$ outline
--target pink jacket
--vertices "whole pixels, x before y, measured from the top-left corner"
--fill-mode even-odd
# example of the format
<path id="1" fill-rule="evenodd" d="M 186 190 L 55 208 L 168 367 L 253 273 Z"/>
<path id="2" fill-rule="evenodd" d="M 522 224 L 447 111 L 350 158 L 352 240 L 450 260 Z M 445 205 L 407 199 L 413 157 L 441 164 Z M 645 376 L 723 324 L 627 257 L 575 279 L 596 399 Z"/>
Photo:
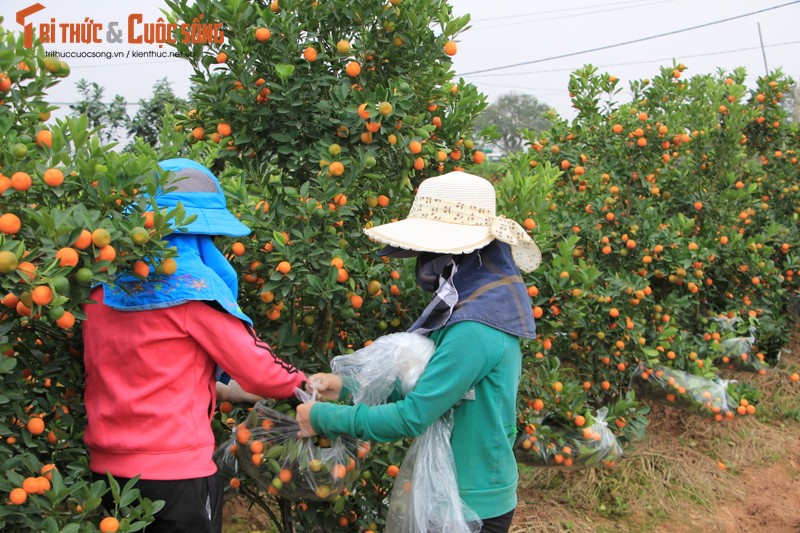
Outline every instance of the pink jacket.
<path id="1" fill-rule="evenodd" d="M 171 480 L 204 477 L 217 472 L 212 458 L 215 442 L 210 422 L 216 407 L 215 370 L 217 363 L 246 390 L 261 396 L 280 399 L 291 397 L 306 378 L 303 372 L 276 357 L 269 345 L 264 342 L 242 321 L 201 301 L 194 301 L 169 308 L 127 312 L 114 310 L 103 304 L 102 288 L 97 288 L 90 297 L 97 303 L 83 306 L 87 317 L 83 324 L 84 354 L 86 373 L 85 403 L 88 419 L 84 440 L 90 452 L 91 471 L 129 478 L 140 474 L 142 479 Z"/>

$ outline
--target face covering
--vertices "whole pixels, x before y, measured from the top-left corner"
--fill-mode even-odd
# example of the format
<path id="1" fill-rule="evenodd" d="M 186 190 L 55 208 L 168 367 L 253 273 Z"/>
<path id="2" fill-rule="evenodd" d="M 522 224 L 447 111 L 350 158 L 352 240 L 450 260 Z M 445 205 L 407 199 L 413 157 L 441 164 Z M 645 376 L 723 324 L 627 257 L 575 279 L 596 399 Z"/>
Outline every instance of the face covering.
<path id="1" fill-rule="evenodd" d="M 451 255 L 444 254 L 422 253 L 417 259 L 415 268 L 418 285 L 424 290 L 430 292 L 436 291 L 440 284 L 440 278 L 446 279 L 452 272 L 445 273 L 448 267 L 455 264 Z"/>
<path id="2" fill-rule="evenodd" d="M 495 240 L 485 247 L 468 254 L 452 255 L 421 253 L 416 264 L 417 281 L 421 288 L 435 293 L 432 300 L 409 330 L 422 334 L 465 320 L 480 322 L 515 336 L 532 339 L 536 337 L 536 330 L 527 289 L 513 258 L 510 247 L 505 243 Z"/>
<path id="3" fill-rule="evenodd" d="M 458 292 L 453 283 L 453 277 L 459 268 L 451 255 L 423 253 L 418 258 L 416 264 L 417 282 L 424 291 L 435 292 L 432 300 L 424 310 L 422 314 L 409 330 L 423 335 L 445 325 L 451 316 L 454 308 L 458 301 Z"/>

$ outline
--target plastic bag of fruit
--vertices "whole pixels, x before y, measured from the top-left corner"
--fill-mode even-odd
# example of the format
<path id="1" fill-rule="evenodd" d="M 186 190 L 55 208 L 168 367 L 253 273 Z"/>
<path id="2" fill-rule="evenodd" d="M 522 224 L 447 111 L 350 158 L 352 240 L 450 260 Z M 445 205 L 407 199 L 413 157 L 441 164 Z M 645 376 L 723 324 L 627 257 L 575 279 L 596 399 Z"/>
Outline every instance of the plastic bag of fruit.
<path id="1" fill-rule="evenodd" d="M 454 459 L 450 442 L 453 424 L 453 413 L 451 409 L 415 438 L 405 455 L 391 493 L 385 533 L 475 533 L 481 530 L 482 523 L 475 513 L 461 500 L 457 487 Z M 343 382 L 352 391 L 354 403 L 377 405 L 404 396 L 414 388 L 434 350 L 434 343 L 427 337 L 413 333 L 396 333 L 381 337 L 367 347 L 350 354 L 336 357 L 331 361 L 332 371 L 343 378 Z"/>
<path id="2" fill-rule="evenodd" d="M 362 463 L 369 453 L 370 446 L 368 442 L 344 436 L 331 440 L 324 436 L 309 438 L 298 437 L 299 426 L 293 417 L 270 406 L 264 401 L 258 401 L 247 418 L 233 429 L 232 438 L 218 447 L 215 459 L 221 471 L 231 477 L 242 472 L 270 493 L 290 500 L 327 501 L 353 486 L 360 476 Z M 307 392 L 296 391 L 302 402 Z"/>
<path id="3" fill-rule="evenodd" d="M 741 370 L 761 373 L 765 373 L 771 367 L 764 360 L 764 355 L 754 349 L 755 345 L 755 337 L 733 337 L 731 338 L 723 339 L 720 344 L 720 352 L 719 359 L 722 364 Z"/>
<path id="4" fill-rule="evenodd" d="M 764 361 L 765 355 L 756 349 L 756 339 L 754 335 L 758 329 L 752 324 L 745 323 L 739 316 L 728 316 L 722 315 L 711 319 L 723 332 L 727 332 L 715 349 L 716 353 L 714 357 L 718 365 L 745 371 L 756 372 L 763 375 L 770 369 L 770 365 Z"/>
<path id="5" fill-rule="evenodd" d="M 553 467 L 572 470 L 604 467 L 611 468 L 616 466 L 623 455 L 623 448 L 606 422 L 608 409 L 604 407 L 597 411 L 591 424 L 581 429 L 568 428 L 544 423 L 536 426 L 532 433 L 523 432 L 516 442 L 514 450 L 518 462 L 532 466 Z"/>
<path id="6" fill-rule="evenodd" d="M 727 390 L 729 381 L 720 379 L 716 377 L 710 378 L 689 373 L 685 371 L 662 365 L 648 366 L 642 362 L 634 371 L 632 378 L 632 385 L 638 397 L 664 401 L 673 406 L 684 408 L 703 414 L 710 414 L 723 416 L 732 411 L 731 404 L 728 400 Z"/>

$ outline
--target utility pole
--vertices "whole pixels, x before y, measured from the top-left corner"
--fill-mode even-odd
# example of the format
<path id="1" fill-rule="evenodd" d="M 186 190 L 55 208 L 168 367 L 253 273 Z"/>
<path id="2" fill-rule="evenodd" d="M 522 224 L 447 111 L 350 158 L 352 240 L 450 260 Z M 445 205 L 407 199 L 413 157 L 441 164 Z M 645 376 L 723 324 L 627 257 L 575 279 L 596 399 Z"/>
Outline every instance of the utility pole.
<path id="1" fill-rule="evenodd" d="M 763 40 L 760 23 L 757 23 L 758 30 L 760 43 L 765 70 L 765 75 L 769 75 L 769 70 L 767 65 L 767 61 L 765 52 Z"/>
<path id="2" fill-rule="evenodd" d="M 793 110 L 793 120 L 795 124 L 800 124 L 800 82 L 795 82 L 793 89 L 793 99 L 794 103 Z"/>

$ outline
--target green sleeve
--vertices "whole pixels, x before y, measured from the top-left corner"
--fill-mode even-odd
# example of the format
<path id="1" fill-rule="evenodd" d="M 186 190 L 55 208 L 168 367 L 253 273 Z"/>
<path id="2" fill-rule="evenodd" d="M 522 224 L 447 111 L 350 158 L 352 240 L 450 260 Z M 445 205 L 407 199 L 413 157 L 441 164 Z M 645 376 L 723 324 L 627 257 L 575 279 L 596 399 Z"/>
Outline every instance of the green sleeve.
<path id="1" fill-rule="evenodd" d="M 458 402 L 483 377 L 489 372 L 496 362 L 488 359 L 488 355 L 497 351 L 490 349 L 491 343 L 496 341 L 492 328 L 473 322 L 459 322 L 440 331 L 436 336 L 436 349 L 413 391 L 403 398 L 395 402 L 375 406 L 359 405 L 339 405 L 327 403 L 316 403 L 311 410 L 311 423 L 318 432 L 332 435 L 345 434 L 359 438 L 380 441 L 393 441 L 403 437 L 414 437 L 422 433 L 427 427 Z"/>
<path id="2" fill-rule="evenodd" d="M 352 402 L 353 391 L 358 390 L 359 385 L 356 382 L 352 376 L 346 376 L 342 378 L 342 386 L 338 400 L 342 402 Z M 396 401 L 403 397 L 402 388 L 402 383 L 398 378 L 395 382 L 394 389 L 390 394 L 388 398 L 389 403 L 390 402 Z"/>

